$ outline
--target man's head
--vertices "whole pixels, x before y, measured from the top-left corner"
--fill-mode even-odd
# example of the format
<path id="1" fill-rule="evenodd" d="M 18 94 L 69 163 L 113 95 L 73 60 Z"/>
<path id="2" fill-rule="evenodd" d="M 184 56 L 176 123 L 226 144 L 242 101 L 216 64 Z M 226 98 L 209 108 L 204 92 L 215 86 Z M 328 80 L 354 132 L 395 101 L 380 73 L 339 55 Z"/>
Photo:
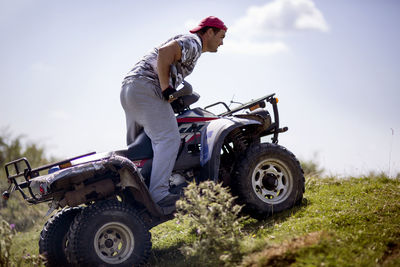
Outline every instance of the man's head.
<path id="1" fill-rule="evenodd" d="M 198 34 L 202 39 L 203 43 L 203 47 L 202 52 L 217 52 L 219 46 L 223 44 L 223 39 L 224 39 L 227 28 L 223 22 L 216 17 L 211 16 L 202 20 L 197 27 L 194 28 L 189 32 Z"/>

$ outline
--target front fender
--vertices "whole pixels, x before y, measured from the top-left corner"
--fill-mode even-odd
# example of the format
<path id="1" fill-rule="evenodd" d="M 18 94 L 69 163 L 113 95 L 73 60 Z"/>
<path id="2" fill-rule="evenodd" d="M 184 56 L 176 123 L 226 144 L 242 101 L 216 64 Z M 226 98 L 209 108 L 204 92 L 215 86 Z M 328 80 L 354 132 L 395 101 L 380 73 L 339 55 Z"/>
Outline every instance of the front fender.
<path id="1" fill-rule="evenodd" d="M 219 119 L 211 121 L 202 131 L 200 158 L 200 163 L 202 167 L 201 179 L 207 179 L 215 181 L 218 181 L 218 173 L 220 161 L 220 152 L 225 139 L 227 135 L 235 129 L 241 127 L 251 125 L 261 125 L 262 123 L 258 121 L 249 119 L 234 117 L 224 117 Z"/>

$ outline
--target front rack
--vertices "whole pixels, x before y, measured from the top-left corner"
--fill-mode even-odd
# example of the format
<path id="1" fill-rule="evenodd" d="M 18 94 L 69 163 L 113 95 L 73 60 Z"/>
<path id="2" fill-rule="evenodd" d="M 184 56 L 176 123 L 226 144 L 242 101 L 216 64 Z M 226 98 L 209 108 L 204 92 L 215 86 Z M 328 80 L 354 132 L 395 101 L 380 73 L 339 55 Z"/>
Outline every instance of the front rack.
<path id="1" fill-rule="evenodd" d="M 236 108 L 231 110 L 226 103 L 222 102 L 217 102 L 213 104 L 207 106 L 203 109 L 207 109 L 213 107 L 213 106 L 222 105 L 227 109 L 227 111 L 218 115 L 219 116 L 228 116 L 240 111 L 251 107 L 257 104 L 264 103 L 266 103 L 263 101 L 272 102 L 273 102 L 275 93 L 268 95 L 255 100 L 253 100 L 240 106 Z"/>
<path id="2" fill-rule="evenodd" d="M 287 127 L 279 128 L 279 114 L 277 105 L 278 101 L 275 97 L 275 93 L 250 101 L 247 103 L 243 104 L 238 107 L 231 110 L 224 102 L 218 102 L 205 107 L 205 109 L 218 105 L 222 105 L 228 110 L 218 115 L 219 116 L 228 116 L 232 115 L 237 112 L 253 107 L 256 105 L 260 105 L 261 107 L 265 107 L 265 101 L 271 103 L 273 110 L 274 121 L 264 132 L 269 134 L 273 134 L 272 141 L 274 143 L 278 143 L 278 134 L 287 131 L 288 129 Z"/>

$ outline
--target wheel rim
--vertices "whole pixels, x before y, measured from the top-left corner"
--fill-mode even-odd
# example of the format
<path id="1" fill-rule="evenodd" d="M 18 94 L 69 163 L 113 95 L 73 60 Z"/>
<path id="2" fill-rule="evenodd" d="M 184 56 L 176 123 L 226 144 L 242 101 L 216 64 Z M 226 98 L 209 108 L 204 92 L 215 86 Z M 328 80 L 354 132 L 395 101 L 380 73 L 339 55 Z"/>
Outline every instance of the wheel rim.
<path id="1" fill-rule="evenodd" d="M 132 232 L 129 227 L 122 223 L 116 222 L 111 222 L 102 226 L 96 233 L 94 241 L 94 245 L 96 253 L 101 260 L 107 263 L 112 264 L 118 264 L 123 262 L 128 259 L 131 255 L 133 251 L 134 247 L 134 237 Z"/>
<path id="2" fill-rule="evenodd" d="M 290 193 L 292 189 L 293 183 L 293 178 L 290 171 L 288 166 L 280 160 L 266 160 L 259 163 L 255 168 L 252 174 L 252 186 L 255 193 L 259 199 L 266 203 L 271 204 L 277 204 L 282 202 L 286 200 Z"/>

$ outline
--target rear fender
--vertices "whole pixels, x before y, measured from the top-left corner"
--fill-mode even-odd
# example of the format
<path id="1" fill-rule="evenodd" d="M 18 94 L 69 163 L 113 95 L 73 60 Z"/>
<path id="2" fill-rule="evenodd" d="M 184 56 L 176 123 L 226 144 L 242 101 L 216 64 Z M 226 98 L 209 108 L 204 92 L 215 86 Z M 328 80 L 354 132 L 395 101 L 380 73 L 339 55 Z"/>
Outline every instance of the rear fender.
<path id="1" fill-rule="evenodd" d="M 152 199 L 143 178 L 132 161 L 124 157 L 112 154 L 108 157 L 97 161 L 85 163 L 62 170 L 52 174 L 32 179 L 30 186 L 39 191 L 35 188 L 45 188 L 45 191 L 49 193 L 67 189 L 66 193 L 58 196 L 54 195 L 53 202 L 51 206 L 55 208 L 69 206 L 77 206 L 93 200 L 103 199 L 115 195 L 124 190 L 129 189 L 133 198 L 138 202 L 142 203 L 149 211 L 154 216 L 161 216 L 162 212 Z M 87 184 L 88 181 L 94 179 L 97 181 Z M 118 175 L 120 179 L 111 178 Z"/>
<path id="2" fill-rule="evenodd" d="M 118 160 L 117 164 L 123 167 L 118 170 L 120 177 L 120 183 L 116 185 L 123 190 L 128 189 L 135 200 L 143 204 L 152 215 L 158 217 L 162 217 L 163 213 L 157 204 L 153 200 L 151 196 L 145 183 L 144 179 L 141 174 L 137 169 L 135 165 L 128 159 L 120 156 L 114 156 Z"/>
<path id="3" fill-rule="evenodd" d="M 201 179 L 210 179 L 208 180 L 218 181 L 218 173 L 220 161 L 220 152 L 225 139 L 229 133 L 238 128 L 251 125 L 262 125 L 262 123 L 258 121 L 249 119 L 234 117 L 225 117 L 215 120 L 211 121 L 202 131 L 201 147 L 200 158 L 200 163 L 202 167 Z"/>
<path id="4" fill-rule="evenodd" d="M 119 190 L 115 194 L 119 192 L 127 189 L 131 192 L 131 196 L 138 202 L 144 205 L 151 214 L 156 217 L 161 217 L 163 214 L 159 207 L 153 200 L 144 181 L 144 179 L 133 162 L 127 158 L 117 155 L 113 155 L 107 162 L 109 169 L 113 168 L 119 173 L 120 181 L 116 186 Z"/>

